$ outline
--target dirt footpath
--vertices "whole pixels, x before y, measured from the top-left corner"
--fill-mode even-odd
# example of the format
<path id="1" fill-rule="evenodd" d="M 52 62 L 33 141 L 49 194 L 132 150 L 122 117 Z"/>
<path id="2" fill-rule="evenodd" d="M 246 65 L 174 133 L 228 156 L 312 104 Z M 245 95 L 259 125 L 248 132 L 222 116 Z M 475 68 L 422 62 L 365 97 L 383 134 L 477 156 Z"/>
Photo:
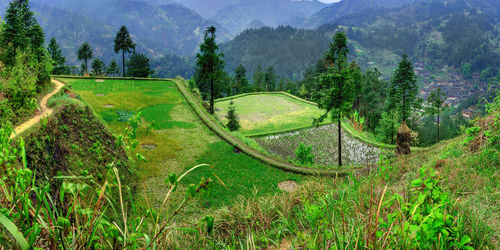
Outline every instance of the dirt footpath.
<path id="1" fill-rule="evenodd" d="M 40 119 L 49 116 L 53 113 L 53 109 L 48 108 L 47 105 L 47 101 L 58 92 L 59 92 L 64 85 L 62 82 L 52 79 L 51 82 L 55 84 L 55 88 L 49 93 L 43 97 L 40 103 L 40 111 L 33 117 L 27 121 L 16 127 L 15 127 L 13 132 L 11 136 L 10 137 L 11 139 L 15 137 L 33 126 L 40 122 Z"/>

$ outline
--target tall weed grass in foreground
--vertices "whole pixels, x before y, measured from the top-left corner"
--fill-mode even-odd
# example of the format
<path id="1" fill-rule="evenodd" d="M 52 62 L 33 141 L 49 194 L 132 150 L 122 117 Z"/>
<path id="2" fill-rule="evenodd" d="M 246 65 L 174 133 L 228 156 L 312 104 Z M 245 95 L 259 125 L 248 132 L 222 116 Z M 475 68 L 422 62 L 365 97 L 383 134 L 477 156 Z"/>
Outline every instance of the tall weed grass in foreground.
<path id="1" fill-rule="evenodd" d="M 91 176 L 59 176 L 50 181 L 37 180 L 33 171 L 27 165 L 24 143 L 21 138 L 18 148 L 13 148 L 10 138 L 11 129 L 0 129 L 0 170 L 2 174 L 0 181 L 0 245 L 8 249 L 17 248 L 26 249 L 31 248 L 54 249 L 79 249 L 83 248 L 98 249 L 125 248 L 131 249 L 146 248 L 154 249 L 171 245 L 175 246 L 175 241 L 172 241 L 172 232 L 179 229 L 174 226 L 173 220 L 187 203 L 207 188 L 212 180 L 202 178 L 199 183 L 189 185 L 184 198 L 180 204 L 170 204 L 171 193 L 178 191 L 178 183 L 190 172 L 198 168 L 209 166 L 204 164 L 193 167 L 179 177 L 172 173 L 167 180 L 171 186 L 165 197 L 161 210 L 156 211 L 150 208 L 143 212 L 135 206 L 131 191 L 128 187 L 121 184 L 118 171 L 111 163 L 108 167 L 105 180 L 102 184 L 94 182 Z M 135 131 L 139 117 L 132 119 L 125 135 L 117 140 L 126 147 L 135 147 Z M 196 232 L 197 238 L 201 239 L 213 229 L 213 218 L 208 216 L 199 223 L 198 230 L 190 229 L 192 233 Z M 51 190 L 50 185 L 52 181 L 62 182 L 58 190 Z"/>
<path id="2" fill-rule="evenodd" d="M 466 233 L 465 218 L 447 192 L 440 188 L 441 178 L 432 168 L 422 167 L 417 177 L 401 190 L 393 187 L 389 188 L 385 180 L 387 176 L 385 172 L 377 172 L 367 176 L 352 176 L 334 181 L 333 186 L 326 185 L 326 180 L 305 182 L 297 192 L 279 194 L 271 197 L 246 199 L 240 199 L 234 206 L 220 211 L 215 215 L 216 219 L 214 237 L 219 246 L 230 246 L 236 248 L 248 248 L 280 247 L 295 249 L 458 249 L 491 248 L 491 243 L 484 242 L 473 245 L 472 239 Z M 391 171 L 391 167 L 385 167 L 386 171 Z M 477 239 L 482 235 L 474 235 Z"/>

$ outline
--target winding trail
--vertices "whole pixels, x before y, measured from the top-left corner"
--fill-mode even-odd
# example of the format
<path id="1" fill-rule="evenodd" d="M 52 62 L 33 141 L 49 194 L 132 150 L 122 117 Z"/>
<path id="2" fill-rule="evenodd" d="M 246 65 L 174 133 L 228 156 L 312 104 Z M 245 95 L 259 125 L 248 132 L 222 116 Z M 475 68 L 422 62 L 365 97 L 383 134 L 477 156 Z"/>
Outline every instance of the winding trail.
<path id="1" fill-rule="evenodd" d="M 63 83 L 57 80 L 51 78 L 51 82 L 55 85 L 55 88 L 49 93 L 43 97 L 40 103 L 40 112 L 38 113 L 27 121 L 14 128 L 14 130 L 10 137 L 11 139 L 16 137 L 18 135 L 30 128 L 39 123 L 42 118 L 49 116 L 53 113 L 53 109 L 47 107 L 47 101 L 53 96 L 61 90 L 64 85 Z"/>

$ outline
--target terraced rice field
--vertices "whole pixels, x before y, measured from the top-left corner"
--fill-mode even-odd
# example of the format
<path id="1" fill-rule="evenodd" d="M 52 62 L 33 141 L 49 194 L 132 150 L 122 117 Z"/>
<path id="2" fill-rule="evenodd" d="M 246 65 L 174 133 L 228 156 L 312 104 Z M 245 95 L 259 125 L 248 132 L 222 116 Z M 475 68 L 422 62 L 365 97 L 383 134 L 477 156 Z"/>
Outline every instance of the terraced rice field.
<path id="1" fill-rule="evenodd" d="M 301 143 L 312 147 L 312 151 L 315 163 L 322 166 L 333 166 L 338 165 L 338 145 L 337 126 L 333 124 L 329 124 L 316 128 L 266 137 L 255 138 L 259 145 L 272 154 L 286 160 L 295 160 L 295 150 Z M 363 143 L 342 131 L 342 159 L 344 164 L 356 166 L 363 165 L 373 165 L 378 161 L 381 151 L 379 148 Z"/>
<path id="2" fill-rule="evenodd" d="M 248 136 L 260 136 L 255 139 L 267 152 L 284 160 L 295 161 L 295 150 L 301 143 L 312 146 L 316 164 L 325 167 L 338 166 L 338 142 L 336 125 L 332 124 L 325 125 L 332 120 L 326 119 L 322 126 L 318 128 L 312 128 L 313 120 L 323 114 L 323 111 L 312 104 L 304 102 L 283 94 L 275 94 L 262 94 L 250 95 L 234 98 L 235 108 L 240 120 L 242 134 Z M 380 154 L 380 149 L 359 141 L 343 131 L 342 138 L 342 152 L 343 162 L 352 165 L 371 165 L 378 161 Z M 230 100 L 216 101 L 216 113 L 221 123 L 226 123 L 226 114 Z M 297 130 L 303 128 L 306 130 Z"/>
<path id="3" fill-rule="evenodd" d="M 174 171 L 178 174 L 198 164 L 205 163 L 210 164 L 213 168 L 196 170 L 185 179 L 186 183 L 198 182 L 202 176 L 216 180 L 212 171 L 224 182 L 227 188 L 223 187 L 220 183 L 214 182 L 210 192 L 204 195 L 194 207 L 219 207 L 230 203 L 239 195 L 250 196 L 255 188 L 259 190 L 259 194 L 263 195 L 276 192 L 278 183 L 284 181 L 291 180 L 300 182 L 305 177 L 285 172 L 264 165 L 260 162 L 240 153 L 208 129 L 196 115 L 176 87 L 175 83 L 168 81 L 102 80 L 98 81 L 90 79 L 61 79 L 65 82 L 70 84 L 74 92 L 92 107 L 103 119 L 115 134 L 121 134 L 126 126 L 127 119 L 138 112 L 142 112 L 143 122 L 138 132 L 138 138 L 140 145 L 137 150 L 147 158 L 148 162 L 142 162 L 138 163 L 139 174 L 144 181 L 144 185 L 137 185 L 142 189 L 140 198 L 147 194 L 149 203 L 156 207 L 162 202 L 167 189 L 165 182 L 169 172 Z"/>
<path id="4" fill-rule="evenodd" d="M 241 131 L 244 135 L 251 136 L 266 133 L 274 133 L 308 127 L 312 127 L 313 119 L 318 117 L 324 113 L 314 105 L 297 100 L 282 94 L 277 93 L 275 94 L 267 94 L 251 95 L 240 97 L 233 99 L 236 111 L 240 119 Z M 227 122 L 226 116 L 230 100 L 226 100 L 215 103 L 216 115 L 223 123 Z"/>

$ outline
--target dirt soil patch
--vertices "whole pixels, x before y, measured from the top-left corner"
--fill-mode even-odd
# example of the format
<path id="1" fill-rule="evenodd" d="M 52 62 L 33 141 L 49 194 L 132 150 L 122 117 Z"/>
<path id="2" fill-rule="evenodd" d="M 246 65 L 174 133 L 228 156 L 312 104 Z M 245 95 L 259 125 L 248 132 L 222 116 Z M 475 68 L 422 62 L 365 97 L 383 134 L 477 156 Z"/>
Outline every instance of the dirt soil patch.
<path id="1" fill-rule="evenodd" d="M 298 185 L 295 181 L 284 181 L 279 183 L 278 186 L 279 189 L 285 192 L 293 192 L 297 190 L 299 186 Z"/>
<path id="2" fill-rule="evenodd" d="M 148 143 L 150 144 L 141 144 L 141 148 L 148 150 L 153 150 L 157 148 L 157 145 L 155 144 Z"/>
<path id="3" fill-rule="evenodd" d="M 105 96 L 105 94 L 99 93 L 97 94 L 95 95 L 97 96 Z"/>
<path id="4" fill-rule="evenodd" d="M 75 94 L 71 91 L 67 89 L 64 90 L 65 94 L 66 94 L 71 98 L 76 98 L 76 94 Z"/>
<path id="5" fill-rule="evenodd" d="M 102 106 L 106 108 L 111 108 L 116 107 L 114 105 L 110 104 L 106 104 Z"/>

